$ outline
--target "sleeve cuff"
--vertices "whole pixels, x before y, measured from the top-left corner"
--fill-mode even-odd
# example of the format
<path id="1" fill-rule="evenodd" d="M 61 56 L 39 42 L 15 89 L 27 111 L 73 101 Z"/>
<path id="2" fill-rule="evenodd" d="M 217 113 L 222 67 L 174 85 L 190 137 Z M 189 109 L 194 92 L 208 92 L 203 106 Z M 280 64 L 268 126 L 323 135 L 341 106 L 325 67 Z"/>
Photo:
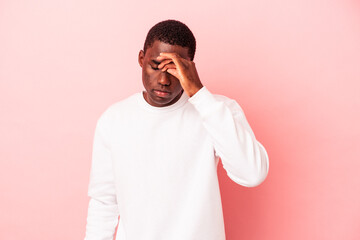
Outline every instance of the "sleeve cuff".
<path id="1" fill-rule="evenodd" d="M 191 97 L 187 100 L 191 103 L 196 106 L 199 105 L 206 103 L 209 103 L 209 101 L 216 101 L 216 100 L 210 91 L 204 86 L 202 88 Z"/>

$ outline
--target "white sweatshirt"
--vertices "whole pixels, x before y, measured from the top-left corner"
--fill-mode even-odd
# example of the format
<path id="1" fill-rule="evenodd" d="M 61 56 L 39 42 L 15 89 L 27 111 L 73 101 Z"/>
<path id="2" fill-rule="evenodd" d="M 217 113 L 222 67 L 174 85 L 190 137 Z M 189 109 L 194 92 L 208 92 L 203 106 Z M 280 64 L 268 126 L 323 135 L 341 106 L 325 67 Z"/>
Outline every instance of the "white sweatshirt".
<path id="1" fill-rule="evenodd" d="M 213 94 L 204 86 L 191 98 L 184 92 L 179 100 L 170 106 L 162 107 L 155 107 L 146 102 L 141 91 L 125 99 L 111 105 L 100 117 L 97 123 L 94 137 L 92 163 L 88 194 L 90 198 L 88 212 L 85 240 L 112 240 L 120 218 L 116 240 L 225 240 L 225 233 L 221 200 L 217 172 L 217 166 L 220 158 L 228 176 L 239 185 L 250 187 L 258 186 L 267 176 L 269 165 L 268 155 L 264 147 L 257 141 L 253 132 L 249 125 L 241 108 L 236 101 L 222 95 Z"/>

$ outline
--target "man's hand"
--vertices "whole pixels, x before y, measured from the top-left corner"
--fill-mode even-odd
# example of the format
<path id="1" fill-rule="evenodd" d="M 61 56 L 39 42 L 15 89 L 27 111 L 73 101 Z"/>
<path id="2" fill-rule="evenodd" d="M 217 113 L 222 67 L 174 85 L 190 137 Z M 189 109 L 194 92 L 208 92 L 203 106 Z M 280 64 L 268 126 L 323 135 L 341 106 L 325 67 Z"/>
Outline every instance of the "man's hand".
<path id="1" fill-rule="evenodd" d="M 182 87 L 188 96 L 191 97 L 199 90 L 203 87 L 198 75 L 194 62 L 183 58 L 176 53 L 160 53 L 160 56 L 157 57 L 157 60 L 162 62 L 158 66 L 159 69 L 164 72 L 166 71 L 177 78 L 182 86 Z"/>

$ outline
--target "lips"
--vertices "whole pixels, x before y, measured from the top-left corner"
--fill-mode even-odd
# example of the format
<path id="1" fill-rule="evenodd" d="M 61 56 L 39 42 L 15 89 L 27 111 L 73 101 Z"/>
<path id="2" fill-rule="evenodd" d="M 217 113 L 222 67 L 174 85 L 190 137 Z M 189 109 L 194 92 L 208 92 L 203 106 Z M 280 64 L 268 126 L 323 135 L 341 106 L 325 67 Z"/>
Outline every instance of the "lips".
<path id="1" fill-rule="evenodd" d="M 154 90 L 154 93 L 158 96 L 162 97 L 170 95 L 170 92 L 166 91 L 158 90 Z"/>

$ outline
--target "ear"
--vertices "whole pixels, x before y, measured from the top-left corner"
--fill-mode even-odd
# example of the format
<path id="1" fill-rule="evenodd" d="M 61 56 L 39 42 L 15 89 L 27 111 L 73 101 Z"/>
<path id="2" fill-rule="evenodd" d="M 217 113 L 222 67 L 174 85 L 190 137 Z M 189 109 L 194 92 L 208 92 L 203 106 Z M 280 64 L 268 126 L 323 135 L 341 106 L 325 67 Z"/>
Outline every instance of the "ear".
<path id="1" fill-rule="evenodd" d="M 143 68 L 143 63 L 145 55 L 143 50 L 140 50 L 139 53 L 138 58 L 138 62 L 141 68 L 142 66 Z"/>

